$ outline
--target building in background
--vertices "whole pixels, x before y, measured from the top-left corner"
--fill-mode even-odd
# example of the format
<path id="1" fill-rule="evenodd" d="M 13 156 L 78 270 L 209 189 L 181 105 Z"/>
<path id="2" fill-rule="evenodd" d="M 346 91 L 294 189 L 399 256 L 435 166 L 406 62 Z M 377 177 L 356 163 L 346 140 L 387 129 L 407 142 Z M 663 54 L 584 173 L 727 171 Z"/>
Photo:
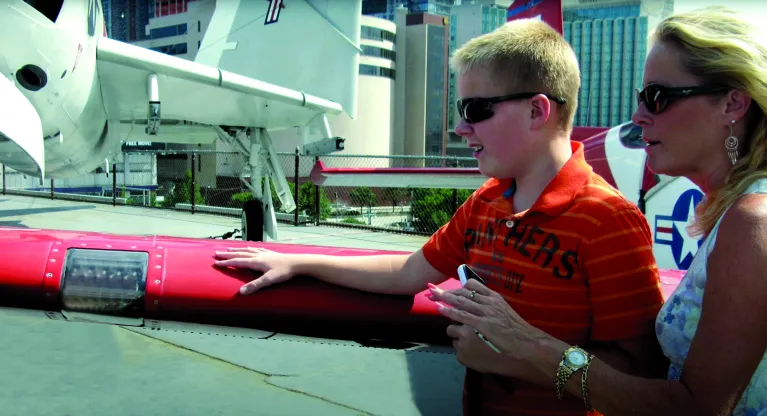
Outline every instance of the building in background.
<path id="1" fill-rule="evenodd" d="M 460 0 L 367 0 L 363 0 L 362 9 L 363 15 L 369 15 L 393 21 L 396 20 L 397 13 L 399 8 L 403 8 L 409 13 L 426 13 L 441 16 L 449 16 L 453 5 L 460 4 Z"/>
<path id="2" fill-rule="evenodd" d="M 186 59 L 194 60 L 206 27 L 215 8 L 216 0 L 103 0 L 104 17 L 108 37 Z"/>
<path id="3" fill-rule="evenodd" d="M 196 0 L 152 0 L 153 5 L 149 5 L 153 8 L 153 17 L 162 17 L 182 13 L 188 12 L 189 3 L 192 3 Z"/>
<path id="4" fill-rule="evenodd" d="M 154 17 L 155 4 L 155 0 L 102 0 L 102 5 L 104 13 L 105 24 L 107 31 L 107 35 L 111 38 L 130 43 L 147 39 L 146 27 L 152 17 Z"/>
<path id="5" fill-rule="evenodd" d="M 470 3 L 466 2 L 452 7 L 450 18 L 450 36 L 449 53 L 451 57 L 455 50 L 473 38 L 491 32 L 504 24 L 507 19 L 507 9 L 512 4 L 512 0 L 478 0 Z M 454 133 L 459 117 L 455 104 L 457 97 L 456 74 L 450 70 L 448 82 L 447 111 L 446 154 L 452 156 L 471 157 L 473 151 L 466 145 L 466 140 Z"/>
<path id="6" fill-rule="evenodd" d="M 575 51 L 581 70 L 581 85 L 578 109 L 575 116 L 575 125 L 605 127 L 612 126 L 629 121 L 636 108 L 635 90 L 641 86 L 644 63 L 648 50 L 648 35 L 659 21 L 673 13 L 673 0 L 563 0 L 564 35 Z"/>
<path id="7" fill-rule="evenodd" d="M 402 6 L 397 13 L 397 35 L 396 48 L 401 67 L 405 67 L 407 71 L 400 71 L 396 80 L 395 105 L 395 125 L 393 150 L 395 154 L 438 156 L 444 155 L 446 144 L 446 113 L 445 98 L 447 94 L 447 67 L 449 44 L 448 17 L 426 13 L 410 13 Z"/>
<path id="8" fill-rule="evenodd" d="M 388 155 L 395 153 L 392 144 L 392 130 L 394 126 L 395 81 L 405 67 L 396 64 L 400 55 L 396 52 L 395 44 L 397 35 L 397 27 L 393 22 L 371 16 L 362 16 L 360 40 L 361 53 L 359 63 L 357 118 L 352 120 L 345 112 L 331 120 L 331 132 L 335 135 L 347 138 L 343 153 L 352 154 Z"/>
<path id="9" fill-rule="evenodd" d="M 194 60 L 206 30 L 216 6 L 216 0 L 205 0 L 163 1 L 155 0 L 154 17 L 150 19 L 146 26 L 146 30 L 149 34 L 146 40 L 132 42 L 133 44 L 167 54 L 190 60 Z"/>

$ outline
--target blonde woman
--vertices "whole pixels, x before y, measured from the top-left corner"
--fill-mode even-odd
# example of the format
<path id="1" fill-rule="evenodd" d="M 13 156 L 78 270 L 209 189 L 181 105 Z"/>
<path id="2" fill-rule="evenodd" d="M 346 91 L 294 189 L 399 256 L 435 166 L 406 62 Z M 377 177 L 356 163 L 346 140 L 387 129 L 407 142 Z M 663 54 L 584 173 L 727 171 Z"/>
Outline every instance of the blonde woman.
<path id="1" fill-rule="evenodd" d="M 473 280 L 465 288 L 449 292 L 432 289 L 434 300 L 454 307 L 440 307 L 442 314 L 475 330 L 518 364 L 509 368 L 509 375 L 556 387 L 557 395 L 570 394 L 583 399 L 585 408 L 609 415 L 767 415 L 767 209 L 767 118 L 767 49 L 757 38 L 753 27 L 725 9 L 711 8 L 672 16 L 661 22 L 654 33 L 652 49 L 645 62 L 643 89 L 638 94 L 639 105 L 632 121 L 644 129 L 649 167 L 655 173 L 688 177 L 705 192 L 705 199 L 697 208 L 696 221 L 689 231 L 705 239 L 680 286 L 662 308 L 656 320 L 656 335 L 670 365 L 665 379 L 643 378 L 622 373 L 584 350 L 554 338 L 524 321 L 499 295 Z"/>

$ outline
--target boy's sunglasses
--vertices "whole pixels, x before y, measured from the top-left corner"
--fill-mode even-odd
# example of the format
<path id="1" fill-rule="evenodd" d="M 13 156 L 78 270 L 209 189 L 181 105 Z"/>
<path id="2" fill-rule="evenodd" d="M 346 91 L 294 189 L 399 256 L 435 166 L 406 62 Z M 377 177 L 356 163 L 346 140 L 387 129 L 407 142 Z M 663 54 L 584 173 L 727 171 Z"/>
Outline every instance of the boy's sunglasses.
<path id="1" fill-rule="evenodd" d="M 506 101 L 531 98 L 540 94 L 544 95 L 550 99 L 560 103 L 565 103 L 564 99 L 551 96 L 547 94 L 537 93 L 520 93 L 508 95 L 492 97 L 458 99 L 456 103 L 460 117 L 470 124 L 477 123 L 491 118 L 494 114 L 492 107 L 494 104 Z"/>
<path id="2" fill-rule="evenodd" d="M 667 87 L 656 84 L 649 84 L 642 90 L 637 90 L 637 100 L 638 104 L 644 103 L 648 111 L 652 114 L 659 114 L 665 111 L 670 103 L 675 100 L 687 98 L 695 96 L 716 94 L 730 89 L 722 86 L 700 86 L 678 87 Z"/>

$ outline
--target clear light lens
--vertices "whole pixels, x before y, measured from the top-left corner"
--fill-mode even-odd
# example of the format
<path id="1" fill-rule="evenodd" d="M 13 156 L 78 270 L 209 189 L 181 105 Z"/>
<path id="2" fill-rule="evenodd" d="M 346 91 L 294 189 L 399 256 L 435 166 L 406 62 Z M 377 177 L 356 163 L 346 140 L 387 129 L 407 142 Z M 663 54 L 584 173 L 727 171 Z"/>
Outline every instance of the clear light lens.
<path id="1" fill-rule="evenodd" d="M 145 252 L 83 249 L 68 249 L 61 284 L 61 298 L 64 309 L 68 311 L 134 317 L 140 316 L 143 311 L 143 301 L 145 294 L 149 254 Z"/>
<path id="2" fill-rule="evenodd" d="M 639 126 L 632 123 L 626 123 L 619 128 L 619 140 L 624 147 L 632 149 L 643 149 L 648 145 L 643 139 L 643 129 Z"/>

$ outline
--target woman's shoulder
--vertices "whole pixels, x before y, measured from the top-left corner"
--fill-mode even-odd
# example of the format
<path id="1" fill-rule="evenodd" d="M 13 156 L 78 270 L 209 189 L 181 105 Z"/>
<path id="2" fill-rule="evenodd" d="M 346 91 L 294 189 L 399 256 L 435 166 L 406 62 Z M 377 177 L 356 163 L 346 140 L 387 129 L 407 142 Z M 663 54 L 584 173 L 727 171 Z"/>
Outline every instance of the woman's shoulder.
<path id="1" fill-rule="evenodd" d="M 746 193 L 737 199 L 723 215 L 716 234 L 716 239 L 705 263 L 706 285 L 707 297 L 712 298 L 707 303 L 715 309 L 720 308 L 743 309 L 744 314 L 749 312 L 748 308 L 758 305 L 765 305 L 751 311 L 767 317 L 767 243 L 767 193 Z"/>
<path id="2" fill-rule="evenodd" d="M 767 237 L 767 193 L 747 193 L 736 200 L 724 214 L 719 227 L 717 241 L 728 238 L 736 241 L 740 241 L 744 244 L 748 242 L 759 242 L 761 247 L 765 241 L 762 237 Z"/>

